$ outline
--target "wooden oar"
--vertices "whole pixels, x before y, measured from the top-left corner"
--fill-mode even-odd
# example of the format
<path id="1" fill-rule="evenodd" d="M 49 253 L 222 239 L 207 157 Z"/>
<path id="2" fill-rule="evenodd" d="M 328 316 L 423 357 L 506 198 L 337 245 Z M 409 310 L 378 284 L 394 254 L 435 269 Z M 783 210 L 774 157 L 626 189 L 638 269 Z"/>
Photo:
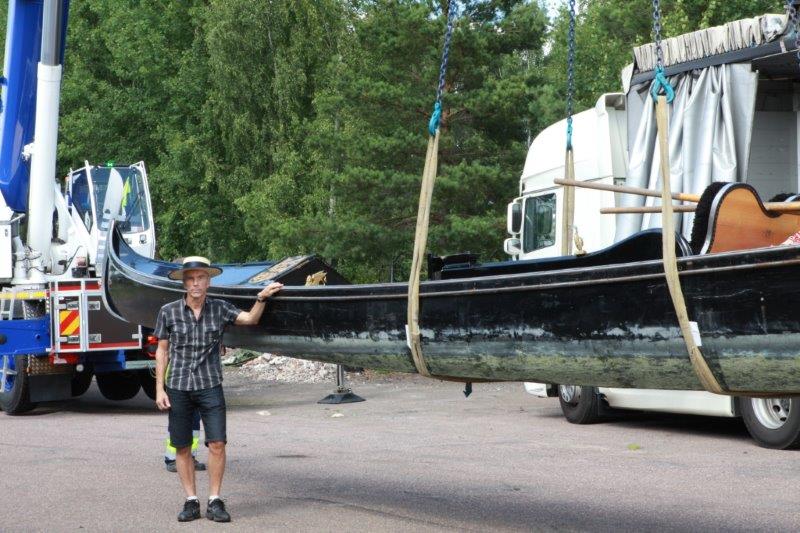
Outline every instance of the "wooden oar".
<path id="1" fill-rule="evenodd" d="M 572 186 L 591 189 L 653 197 L 661 197 L 660 192 L 644 188 L 605 184 L 594 182 L 589 182 L 556 178 L 553 182 L 560 185 Z M 800 211 L 800 202 L 764 202 L 764 207 L 767 211 L 776 212 L 796 212 Z M 671 193 L 671 198 L 675 200 L 698 203 L 701 195 L 685 193 Z M 638 213 L 661 212 L 660 207 L 656 207 L 654 211 L 639 211 L 637 207 L 624 207 L 620 208 L 606 208 L 609 209 L 620 209 L 620 211 L 609 211 L 608 213 L 618 214 L 629 213 Z M 687 209 L 682 212 L 692 211 Z M 680 208 L 675 211 L 682 211 Z"/>

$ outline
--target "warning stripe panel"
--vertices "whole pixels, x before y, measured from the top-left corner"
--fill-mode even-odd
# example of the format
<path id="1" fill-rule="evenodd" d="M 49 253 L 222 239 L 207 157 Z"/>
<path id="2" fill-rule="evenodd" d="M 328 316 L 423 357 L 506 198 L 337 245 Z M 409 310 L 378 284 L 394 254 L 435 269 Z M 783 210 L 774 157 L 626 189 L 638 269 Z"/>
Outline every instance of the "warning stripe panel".
<path id="1" fill-rule="evenodd" d="M 73 335 L 80 330 L 80 314 L 78 310 L 65 310 L 59 312 L 60 335 L 65 336 Z"/>

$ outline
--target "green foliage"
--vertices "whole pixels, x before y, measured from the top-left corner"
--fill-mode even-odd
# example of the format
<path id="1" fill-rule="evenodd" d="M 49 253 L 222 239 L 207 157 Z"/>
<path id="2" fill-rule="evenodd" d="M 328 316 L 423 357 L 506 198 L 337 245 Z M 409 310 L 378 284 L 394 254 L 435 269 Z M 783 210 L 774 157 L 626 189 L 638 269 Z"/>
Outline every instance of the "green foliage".
<path id="1" fill-rule="evenodd" d="M 721 24 L 733 20 L 760 15 L 764 13 L 784 13 L 785 2 L 780 0 L 672 0 L 672 9 L 664 15 L 666 28 L 669 32 L 667 36 L 676 35 Z"/>
<path id="2" fill-rule="evenodd" d="M 447 6 L 445 0 L 297 0 L 290 2 L 256 2 L 246 0 L 85 0 L 72 3 L 60 125 L 59 172 L 89 161 L 146 161 L 150 170 L 161 257 L 203 253 L 221 261 L 242 261 L 316 252 L 356 282 L 402 280 L 408 271 L 427 136 L 426 127 L 435 95 Z M 464 0 L 459 5 L 446 82 L 439 161 L 428 249 L 439 254 L 473 250 L 485 260 L 502 259 L 506 203 L 515 195 L 528 144 L 545 126 L 564 117 L 566 76 L 566 11 L 549 20 L 543 2 L 528 0 Z M 649 0 L 581 0 L 577 29 L 576 110 L 593 105 L 600 93 L 620 90 L 619 71 L 632 58 L 631 47 L 651 40 L 651 4 Z M 734 19 L 783 9 L 780 0 L 662 0 L 665 37 Z"/>
<path id="3" fill-rule="evenodd" d="M 380 280 L 406 273 L 411 254 L 421 173 L 427 142 L 426 126 L 436 87 L 445 15 L 438 5 L 416 2 L 383 1 L 361 3 L 350 34 L 343 36 L 338 52 L 327 65 L 327 85 L 319 88 L 304 153 L 309 179 L 302 211 L 274 222 L 254 219 L 251 227 L 262 236 L 273 235 L 273 251 L 290 252 L 315 249 L 358 280 Z M 484 258 L 500 258 L 505 204 L 515 189 L 531 128 L 537 126 L 525 112 L 537 81 L 531 67 L 539 58 L 547 21 L 540 6 L 517 1 L 502 3 L 475 2 L 467 5 L 454 33 L 444 105 L 439 174 L 431 220 L 429 248 L 437 253 L 451 253 L 466 249 L 481 253 Z M 270 202 L 276 191 L 265 186 L 245 200 L 249 213 Z"/>

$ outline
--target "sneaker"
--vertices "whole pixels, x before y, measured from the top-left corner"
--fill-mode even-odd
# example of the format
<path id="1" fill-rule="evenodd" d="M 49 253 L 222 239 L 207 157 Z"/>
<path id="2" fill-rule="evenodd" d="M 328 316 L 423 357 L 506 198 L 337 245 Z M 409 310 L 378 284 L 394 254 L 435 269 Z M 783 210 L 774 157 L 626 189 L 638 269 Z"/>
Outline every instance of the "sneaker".
<path id="1" fill-rule="evenodd" d="M 224 503 L 221 499 L 216 498 L 208 502 L 206 514 L 207 519 L 217 522 L 230 522 L 231 518 L 228 512 L 226 511 Z"/>
<path id="2" fill-rule="evenodd" d="M 176 460 L 165 460 L 165 467 L 168 472 L 176 473 L 177 469 Z M 203 471 L 207 470 L 206 464 L 200 462 L 194 457 L 194 466 L 196 471 Z"/>
<path id="3" fill-rule="evenodd" d="M 183 510 L 179 513 L 178 518 L 178 522 L 186 522 L 194 520 L 200 518 L 201 515 L 200 510 L 200 505 L 199 500 L 195 499 L 191 500 L 187 499 L 184 504 Z"/>

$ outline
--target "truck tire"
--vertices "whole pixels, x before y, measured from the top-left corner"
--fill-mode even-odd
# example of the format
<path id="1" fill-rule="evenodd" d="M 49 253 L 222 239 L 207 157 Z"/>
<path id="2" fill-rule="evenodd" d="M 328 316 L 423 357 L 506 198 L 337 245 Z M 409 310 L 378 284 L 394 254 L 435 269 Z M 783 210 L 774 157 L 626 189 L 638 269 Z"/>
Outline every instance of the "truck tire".
<path id="1" fill-rule="evenodd" d="M 793 397 L 775 398 L 748 398 L 742 397 L 737 399 L 740 412 L 747 430 L 759 446 L 772 449 L 791 449 L 800 447 L 800 398 Z"/>
<path id="2" fill-rule="evenodd" d="M 18 355 L 16 356 L 6 355 L 0 357 L 0 384 L 5 383 L 5 385 L 0 392 L 0 407 L 7 415 L 16 415 L 25 413 L 30 411 L 36 407 L 35 403 L 30 402 L 27 368 L 28 355 Z M 2 380 L 3 376 L 5 376 L 5 381 Z"/>
<path id="3" fill-rule="evenodd" d="M 147 397 L 154 401 L 156 397 L 156 381 L 154 376 L 149 369 L 138 370 L 138 377 L 143 391 Z"/>
<path id="4" fill-rule="evenodd" d="M 131 399 L 136 396 L 140 388 L 140 383 L 135 371 L 117 371 L 107 373 L 97 374 L 96 378 L 99 390 L 104 397 L 109 400 L 118 401 Z"/>
<path id="5" fill-rule="evenodd" d="M 91 384 L 93 376 L 93 372 L 91 368 L 87 367 L 81 372 L 75 372 L 71 381 L 71 395 L 74 397 L 78 397 L 87 392 Z"/>
<path id="6" fill-rule="evenodd" d="M 34 409 L 38 405 L 30 400 L 30 394 L 27 370 L 28 366 L 28 355 L 13 355 L 0 356 L 0 384 L 6 383 L 0 392 L 0 408 L 9 415 L 23 414 Z M 32 301 L 22 300 L 21 303 L 22 318 L 29 319 L 40 317 L 46 313 L 46 304 L 42 301 Z M 5 374 L 5 383 L 1 380 Z"/>
<path id="7" fill-rule="evenodd" d="M 568 385 L 558 385 L 560 407 L 565 417 L 570 423 L 577 424 L 589 424 L 598 422 L 601 418 L 600 413 L 600 396 L 595 387 Z"/>

